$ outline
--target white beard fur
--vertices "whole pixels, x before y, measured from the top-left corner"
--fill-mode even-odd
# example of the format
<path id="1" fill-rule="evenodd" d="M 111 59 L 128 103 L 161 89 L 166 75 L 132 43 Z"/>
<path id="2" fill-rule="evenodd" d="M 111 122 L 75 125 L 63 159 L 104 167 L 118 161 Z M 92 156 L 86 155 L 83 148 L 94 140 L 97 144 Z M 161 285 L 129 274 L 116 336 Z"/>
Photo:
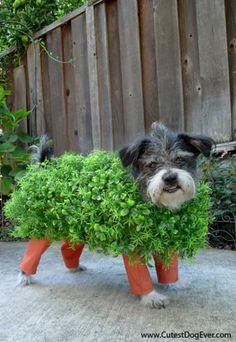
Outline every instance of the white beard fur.
<path id="1" fill-rule="evenodd" d="M 147 190 L 147 194 L 153 203 L 160 207 L 164 207 L 169 209 L 173 211 L 180 209 L 181 205 L 185 202 L 193 198 L 196 192 L 196 188 L 194 180 L 190 174 L 186 171 L 181 169 L 174 168 L 169 170 L 163 169 L 159 171 L 156 175 L 152 177 L 151 181 L 149 183 Z M 170 171 L 177 174 L 178 180 L 178 185 L 182 188 L 173 193 L 170 193 L 163 191 L 165 184 L 161 177 L 168 171 Z"/>

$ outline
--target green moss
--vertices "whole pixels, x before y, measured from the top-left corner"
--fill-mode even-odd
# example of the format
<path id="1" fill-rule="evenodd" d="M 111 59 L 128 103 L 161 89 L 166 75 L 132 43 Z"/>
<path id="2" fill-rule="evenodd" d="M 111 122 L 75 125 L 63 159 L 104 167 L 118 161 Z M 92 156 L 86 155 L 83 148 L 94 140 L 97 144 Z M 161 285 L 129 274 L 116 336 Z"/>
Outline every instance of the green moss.
<path id="1" fill-rule="evenodd" d="M 150 203 L 144 203 L 128 170 L 122 167 L 120 160 L 116 154 L 99 151 L 91 154 L 85 158 L 81 156 L 67 153 L 56 160 L 44 164 L 40 167 L 36 166 L 30 166 L 26 176 L 20 179 L 19 186 L 5 206 L 5 213 L 15 224 L 14 236 L 41 239 L 59 240 L 66 239 L 74 244 L 83 242 L 87 244 L 91 250 L 113 255 L 126 254 L 132 257 L 143 256 L 146 262 L 152 254 L 159 254 L 167 264 L 171 253 L 176 250 L 180 257 L 192 257 L 205 243 L 210 217 L 208 212 L 210 207 L 209 190 L 207 184 L 199 184 L 197 195 L 194 199 L 183 205 L 180 211 L 173 213 L 166 209 L 160 209 Z"/>

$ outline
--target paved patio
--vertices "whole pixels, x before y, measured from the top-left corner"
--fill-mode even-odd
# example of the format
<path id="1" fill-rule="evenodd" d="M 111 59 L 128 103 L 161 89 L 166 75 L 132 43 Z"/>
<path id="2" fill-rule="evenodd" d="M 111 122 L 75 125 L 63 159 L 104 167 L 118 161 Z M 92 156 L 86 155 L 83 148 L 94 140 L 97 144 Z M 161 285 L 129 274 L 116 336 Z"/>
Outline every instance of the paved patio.
<path id="1" fill-rule="evenodd" d="M 195 334 L 201 331 L 205 333 L 230 333 L 232 338 L 203 338 L 199 341 L 236 341 L 236 253 L 232 251 L 216 250 L 209 249 L 200 252 L 194 263 L 181 262 L 180 266 L 181 286 L 176 289 L 169 289 L 154 285 L 160 292 L 169 296 L 171 304 L 165 309 L 159 310 L 151 309 L 140 306 L 138 298 L 130 293 L 128 284 L 121 258 L 114 258 L 96 254 L 85 251 L 80 262 L 89 268 L 86 272 L 70 273 L 64 267 L 60 253 L 60 247 L 58 243 L 52 245 L 42 258 L 34 284 L 23 288 L 15 287 L 18 270 L 18 264 L 25 248 L 25 243 L 13 242 L 5 243 L 0 241 L 0 342 L 101 342 L 146 341 L 150 340 L 163 341 L 195 341 L 198 336 L 175 338 L 142 338 L 140 333 L 182 332 L 186 331 Z M 155 273 L 151 268 L 154 283 L 157 284 Z"/>

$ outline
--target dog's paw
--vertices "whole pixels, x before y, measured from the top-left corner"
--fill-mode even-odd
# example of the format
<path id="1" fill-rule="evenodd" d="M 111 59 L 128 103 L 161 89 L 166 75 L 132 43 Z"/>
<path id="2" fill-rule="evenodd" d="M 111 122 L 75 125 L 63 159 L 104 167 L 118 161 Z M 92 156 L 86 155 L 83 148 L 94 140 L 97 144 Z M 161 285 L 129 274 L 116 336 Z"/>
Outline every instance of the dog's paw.
<path id="1" fill-rule="evenodd" d="M 21 270 L 18 276 L 17 283 L 16 285 L 19 286 L 26 286 L 31 284 L 32 282 L 31 276 L 22 271 Z"/>
<path id="2" fill-rule="evenodd" d="M 69 271 L 73 273 L 76 272 L 86 271 L 87 269 L 88 268 L 82 265 L 80 265 L 76 268 L 69 268 Z"/>
<path id="3" fill-rule="evenodd" d="M 149 307 L 158 309 L 165 308 L 169 303 L 169 301 L 167 297 L 159 293 L 158 293 L 154 290 L 149 293 L 145 295 L 142 296 L 141 300 L 141 304 Z"/>
<path id="4" fill-rule="evenodd" d="M 158 286 L 163 289 L 165 290 L 172 291 L 184 290 L 185 289 L 188 287 L 188 284 L 182 280 L 178 280 L 176 283 L 166 284 L 160 284 L 159 282 Z"/>

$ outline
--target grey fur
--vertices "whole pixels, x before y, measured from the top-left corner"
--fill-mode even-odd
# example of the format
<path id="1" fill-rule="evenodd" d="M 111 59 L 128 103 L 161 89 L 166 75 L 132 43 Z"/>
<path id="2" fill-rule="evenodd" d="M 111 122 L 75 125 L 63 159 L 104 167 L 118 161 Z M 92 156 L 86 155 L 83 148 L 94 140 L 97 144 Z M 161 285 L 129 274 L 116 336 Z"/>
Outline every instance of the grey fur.
<path id="1" fill-rule="evenodd" d="M 40 140 L 39 145 L 31 145 L 29 149 L 33 151 L 32 155 L 31 156 L 31 163 L 34 164 L 39 164 L 45 161 L 45 160 L 49 160 L 53 159 L 53 150 L 51 146 L 50 145 L 50 140 L 47 135 L 42 135 L 40 138 Z"/>

